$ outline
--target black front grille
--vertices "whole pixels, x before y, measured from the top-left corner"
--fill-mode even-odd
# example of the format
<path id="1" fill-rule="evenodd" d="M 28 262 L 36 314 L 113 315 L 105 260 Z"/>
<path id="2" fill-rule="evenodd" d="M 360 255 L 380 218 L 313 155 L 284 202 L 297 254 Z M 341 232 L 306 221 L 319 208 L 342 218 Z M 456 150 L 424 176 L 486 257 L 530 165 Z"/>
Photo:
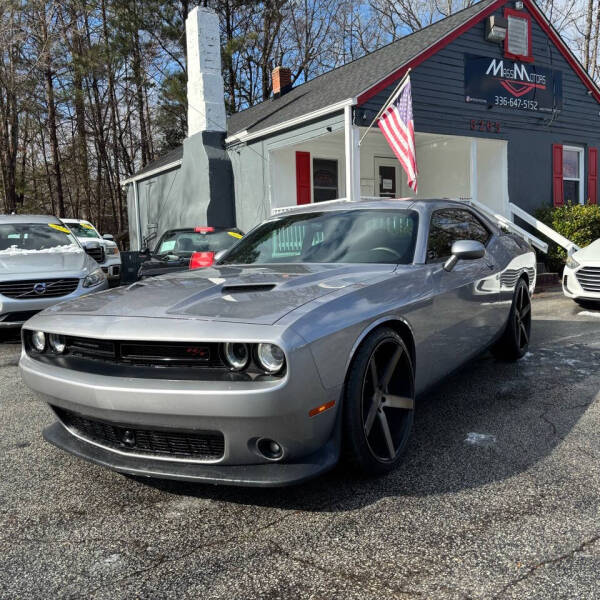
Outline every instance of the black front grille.
<path id="1" fill-rule="evenodd" d="M 576 272 L 576 277 L 579 283 L 584 290 L 590 292 L 600 292 L 600 267 L 585 267 Z"/>
<path id="2" fill-rule="evenodd" d="M 174 366 L 224 367 L 219 352 L 218 344 L 214 343 L 121 341 L 103 340 L 70 336 L 66 338 L 67 354 L 81 358 L 106 360 L 120 364 L 150 366 Z"/>
<path id="3" fill-rule="evenodd" d="M 26 280 L 4 282 L 0 283 L 0 295 L 15 299 L 50 298 L 65 296 L 75 291 L 79 284 L 79 279 L 73 278 L 67 279 Z"/>
<path id="4" fill-rule="evenodd" d="M 100 263 L 104 263 L 105 259 L 105 252 L 103 246 L 100 246 L 96 248 L 84 248 L 87 254 L 93 258 L 96 262 Z"/>
<path id="5" fill-rule="evenodd" d="M 86 417 L 57 407 L 52 407 L 59 418 L 66 426 L 85 438 L 109 448 L 134 454 L 138 454 L 204 461 L 221 459 L 224 453 L 224 437 L 221 432 L 213 431 L 184 432 L 171 430 L 150 430 Z"/>

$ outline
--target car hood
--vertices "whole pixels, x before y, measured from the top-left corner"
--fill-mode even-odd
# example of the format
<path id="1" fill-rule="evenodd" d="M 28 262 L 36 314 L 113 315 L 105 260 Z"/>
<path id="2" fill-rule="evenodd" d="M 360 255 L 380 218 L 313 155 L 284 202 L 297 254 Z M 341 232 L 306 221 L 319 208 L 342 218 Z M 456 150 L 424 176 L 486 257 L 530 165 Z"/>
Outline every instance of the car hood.
<path id="1" fill-rule="evenodd" d="M 578 251 L 573 254 L 573 258 L 584 266 L 592 264 L 596 265 L 600 265 L 600 238 L 587 246 Z"/>
<path id="2" fill-rule="evenodd" d="M 175 318 L 195 319 L 263 324 L 273 324 L 291 311 L 309 302 L 348 286 L 362 284 L 384 272 L 393 272 L 394 265 L 331 265 L 303 264 L 262 267 L 256 266 L 220 266 L 166 275 L 138 282 L 129 286 L 77 299 L 48 309 L 46 313 L 75 314 L 93 316 Z"/>
<path id="3" fill-rule="evenodd" d="M 83 271 L 89 263 L 89 257 L 81 248 L 77 247 L 72 250 L 61 250 L 53 249 L 38 251 L 0 251 L 0 279 L 23 279 L 35 275 L 42 275 L 47 278 L 58 277 Z"/>

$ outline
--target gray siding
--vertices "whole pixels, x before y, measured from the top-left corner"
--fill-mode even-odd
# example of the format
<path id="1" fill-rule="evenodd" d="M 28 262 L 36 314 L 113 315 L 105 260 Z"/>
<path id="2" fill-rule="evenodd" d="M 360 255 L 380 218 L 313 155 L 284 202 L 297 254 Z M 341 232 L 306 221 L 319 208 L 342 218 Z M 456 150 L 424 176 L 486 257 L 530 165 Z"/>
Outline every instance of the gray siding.
<path id="1" fill-rule="evenodd" d="M 414 69 L 411 76 L 415 130 L 424 132 L 508 140 L 509 199 L 529 211 L 552 203 L 552 143 L 577 145 L 586 148 L 586 178 L 587 174 L 587 147 L 600 145 L 600 106 L 554 45 L 536 22 L 532 18 L 532 50 L 536 65 L 562 71 L 563 85 L 563 110 L 554 118 L 550 115 L 493 107 L 465 102 L 464 83 L 464 53 L 500 58 L 504 58 L 502 45 L 486 42 L 484 38 L 485 20 L 473 27 L 436 54 Z M 393 85 L 365 103 L 355 116 L 358 123 L 369 122 L 392 92 Z M 501 121 L 501 134 L 481 133 L 470 129 L 470 119 Z M 585 180 L 585 198 L 589 197 Z"/>

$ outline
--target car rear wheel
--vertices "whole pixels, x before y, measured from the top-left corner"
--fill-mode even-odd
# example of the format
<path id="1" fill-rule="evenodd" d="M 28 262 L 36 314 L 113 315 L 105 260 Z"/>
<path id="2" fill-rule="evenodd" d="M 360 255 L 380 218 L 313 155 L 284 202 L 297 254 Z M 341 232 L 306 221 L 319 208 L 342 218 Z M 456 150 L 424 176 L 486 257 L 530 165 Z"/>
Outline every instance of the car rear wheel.
<path id="1" fill-rule="evenodd" d="M 517 284 L 515 291 L 507 325 L 505 330 L 502 336 L 492 349 L 494 356 L 500 360 L 515 361 L 523 357 L 528 351 L 531 332 L 531 301 L 527 284 L 524 279 L 520 279 Z"/>
<path id="2" fill-rule="evenodd" d="M 343 419 L 343 455 L 346 462 L 366 475 L 379 475 L 389 472 L 399 463 L 410 436 L 414 418 L 414 374 L 411 356 L 405 343 L 398 333 L 389 328 L 381 328 L 370 334 L 362 344 L 351 365 L 345 391 Z"/>

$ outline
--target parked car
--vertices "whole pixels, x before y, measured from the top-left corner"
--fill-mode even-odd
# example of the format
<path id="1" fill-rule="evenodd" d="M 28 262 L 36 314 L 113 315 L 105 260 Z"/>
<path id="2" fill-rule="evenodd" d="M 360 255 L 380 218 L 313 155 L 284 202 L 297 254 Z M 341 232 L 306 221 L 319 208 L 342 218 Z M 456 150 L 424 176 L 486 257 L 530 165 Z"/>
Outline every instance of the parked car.
<path id="1" fill-rule="evenodd" d="M 517 360 L 527 352 L 531 331 L 531 295 L 536 281 L 536 254 L 526 241 L 505 231 L 465 203 L 442 200 L 380 200 L 310 205 L 271 218 L 245 236 L 212 268 L 173 274 L 49 309 L 27 322 L 20 368 L 24 381 L 49 404 L 59 421 L 44 430 L 45 439 L 70 453 L 124 473 L 213 483 L 264 486 L 298 483 L 334 467 L 343 449 L 346 460 L 368 475 L 387 473 L 399 463 L 413 425 L 415 401 L 425 390 L 489 347 L 502 359 Z"/>
<path id="2" fill-rule="evenodd" d="M 600 303 L 600 238 L 586 247 L 579 250 L 568 257 L 563 273 L 562 283 L 564 294 L 568 297 L 573 299 L 580 304 L 595 303 Z"/>
<path id="3" fill-rule="evenodd" d="M 146 248 L 139 254 L 143 261 L 140 266 L 138 273 L 139 279 L 180 271 L 207 267 L 212 265 L 216 254 L 230 248 L 243 237 L 243 233 L 235 228 L 197 227 L 169 230 L 162 235 L 153 252 Z"/>
<path id="4" fill-rule="evenodd" d="M 75 238 L 59 219 L 49 216 L 11 215 L 0 215 L 0 328 L 20 327 L 25 321 L 38 312 L 57 303 L 107 288 L 106 277 L 95 261 L 87 255 Z"/>
<path id="5" fill-rule="evenodd" d="M 121 256 L 117 245 L 114 241 L 114 237 L 110 234 L 105 234 L 101 236 L 97 229 L 88 221 L 80 219 L 62 219 L 62 221 L 71 231 L 77 238 L 88 254 L 100 264 L 102 269 L 107 276 L 110 287 L 119 285 L 121 276 Z"/>

